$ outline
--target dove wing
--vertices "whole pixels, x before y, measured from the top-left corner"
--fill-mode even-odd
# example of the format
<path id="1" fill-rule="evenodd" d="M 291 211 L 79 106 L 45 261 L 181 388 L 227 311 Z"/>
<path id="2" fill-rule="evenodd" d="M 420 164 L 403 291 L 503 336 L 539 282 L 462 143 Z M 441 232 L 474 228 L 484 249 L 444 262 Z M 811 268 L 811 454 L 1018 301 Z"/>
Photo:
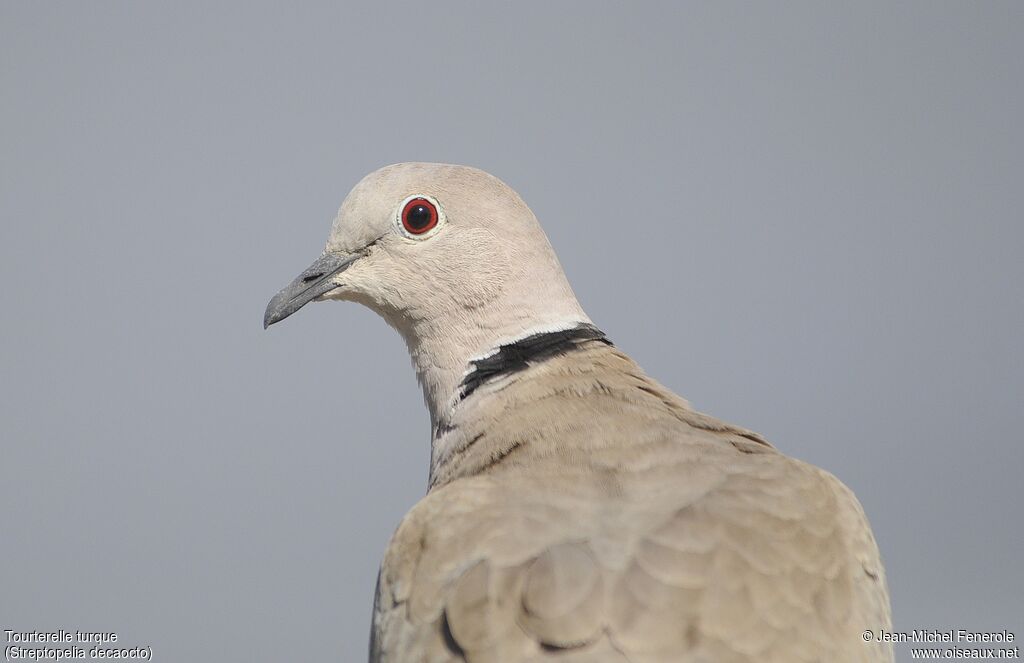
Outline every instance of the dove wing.
<path id="1" fill-rule="evenodd" d="M 629 359 L 612 348 L 596 347 L 545 362 L 513 382 L 496 386 L 451 424 L 466 442 L 450 455 L 448 468 L 437 472 L 432 490 L 403 520 L 389 547 L 379 576 L 370 661 L 644 662 L 876 662 L 893 660 L 889 645 L 862 642 L 863 631 L 890 627 L 889 600 L 878 550 L 861 507 L 850 490 L 829 473 L 781 454 L 754 434 L 701 415 L 639 371 Z"/>

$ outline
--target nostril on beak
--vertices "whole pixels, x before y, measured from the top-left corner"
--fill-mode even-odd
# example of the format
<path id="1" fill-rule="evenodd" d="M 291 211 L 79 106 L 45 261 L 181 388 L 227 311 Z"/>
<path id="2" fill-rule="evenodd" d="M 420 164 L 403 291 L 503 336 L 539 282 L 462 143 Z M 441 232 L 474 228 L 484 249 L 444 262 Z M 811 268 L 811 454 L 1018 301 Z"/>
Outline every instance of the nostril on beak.
<path id="1" fill-rule="evenodd" d="M 318 272 L 304 277 L 303 280 L 304 283 L 308 283 L 319 279 L 323 276 L 323 272 Z"/>

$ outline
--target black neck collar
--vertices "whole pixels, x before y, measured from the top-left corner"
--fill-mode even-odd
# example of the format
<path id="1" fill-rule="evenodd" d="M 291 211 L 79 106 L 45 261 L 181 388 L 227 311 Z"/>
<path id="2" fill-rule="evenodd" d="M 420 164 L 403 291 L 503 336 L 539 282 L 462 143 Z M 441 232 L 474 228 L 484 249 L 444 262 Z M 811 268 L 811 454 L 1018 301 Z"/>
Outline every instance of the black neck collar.
<path id="1" fill-rule="evenodd" d="M 534 364 L 574 351 L 587 341 L 597 341 L 608 345 L 612 345 L 603 332 L 590 324 L 584 323 L 570 329 L 533 334 L 510 344 L 500 346 L 497 351 L 483 358 L 470 361 L 470 369 L 460 384 L 460 399 L 466 398 L 481 385 L 494 379 L 521 371 Z"/>

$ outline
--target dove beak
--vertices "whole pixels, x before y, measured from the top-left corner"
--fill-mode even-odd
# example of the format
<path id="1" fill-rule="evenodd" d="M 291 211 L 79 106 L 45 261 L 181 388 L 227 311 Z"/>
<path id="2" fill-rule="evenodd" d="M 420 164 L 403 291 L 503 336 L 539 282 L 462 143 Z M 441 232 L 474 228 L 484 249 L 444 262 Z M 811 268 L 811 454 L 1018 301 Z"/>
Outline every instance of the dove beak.
<path id="1" fill-rule="evenodd" d="M 362 255 L 358 254 L 343 254 L 326 252 L 287 286 L 278 292 L 269 302 L 264 315 L 264 328 L 282 320 L 293 314 L 309 302 L 340 286 L 331 278 L 344 271 Z"/>

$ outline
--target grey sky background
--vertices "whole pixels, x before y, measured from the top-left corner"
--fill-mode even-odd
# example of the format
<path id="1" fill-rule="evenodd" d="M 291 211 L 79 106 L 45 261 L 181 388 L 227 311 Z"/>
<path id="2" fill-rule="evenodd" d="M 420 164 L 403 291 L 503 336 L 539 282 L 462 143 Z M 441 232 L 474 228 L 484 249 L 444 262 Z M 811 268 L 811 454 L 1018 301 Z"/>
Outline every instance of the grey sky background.
<path id="1" fill-rule="evenodd" d="M 1013 2 L 917 2 L 819 7 L 816 3 L 424 3 L 418 8 L 391 4 L 94 2 L 0 3 L 0 628 L 113 630 L 124 645 L 151 645 L 157 661 L 363 660 L 376 570 L 390 532 L 425 490 L 429 442 L 428 417 L 399 336 L 357 305 L 317 304 L 264 333 L 260 324 L 266 301 L 320 253 L 340 200 L 365 173 L 389 162 L 416 160 L 465 163 L 486 169 L 516 187 L 541 219 L 586 310 L 621 348 L 700 409 L 763 433 L 783 451 L 834 472 L 858 494 L 872 522 L 888 569 L 897 628 L 1009 629 L 1024 637 L 1022 530 L 1024 271 L 1024 4 Z"/>

